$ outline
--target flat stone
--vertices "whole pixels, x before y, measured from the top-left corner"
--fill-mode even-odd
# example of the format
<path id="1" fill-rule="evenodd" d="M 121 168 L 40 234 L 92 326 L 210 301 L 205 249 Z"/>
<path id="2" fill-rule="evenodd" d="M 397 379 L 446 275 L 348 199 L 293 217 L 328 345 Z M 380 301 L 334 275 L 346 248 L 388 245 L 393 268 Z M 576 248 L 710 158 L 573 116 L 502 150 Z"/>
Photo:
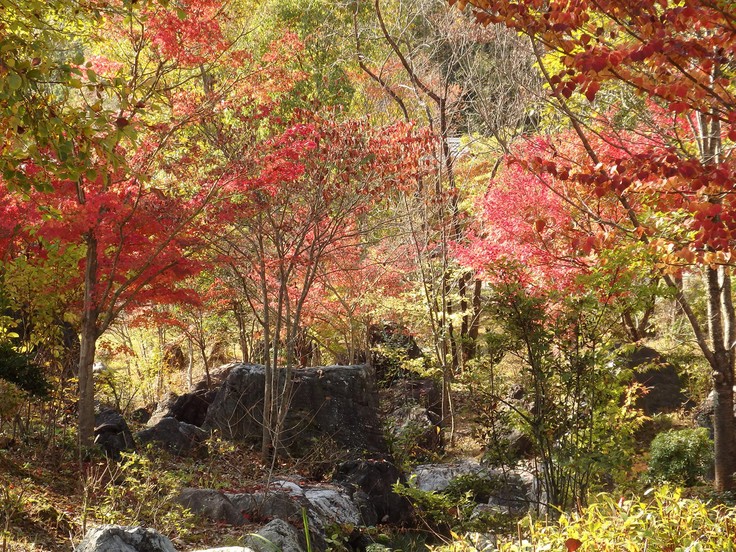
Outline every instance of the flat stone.
<path id="1" fill-rule="evenodd" d="M 194 513 L 208 518 L 214 521 L 219 521 L 227 523 L 231 525 L 239 526 L 244 524 L 245 520 L 240 510 L 230 501 L 228 497 L 216 490 L 206 489 L 186 488 L 182 490 L 177 498 L 177 502 L 183 506 L 189 509 Z"/>
<path id="2" fill-rule="evenodd" d="M 149 528 L 112 525 L 103 525 L 89 530 L 81 543 L 75 548 L 75 552 L 176 552 L 174 546 L 167 537 Z"/>

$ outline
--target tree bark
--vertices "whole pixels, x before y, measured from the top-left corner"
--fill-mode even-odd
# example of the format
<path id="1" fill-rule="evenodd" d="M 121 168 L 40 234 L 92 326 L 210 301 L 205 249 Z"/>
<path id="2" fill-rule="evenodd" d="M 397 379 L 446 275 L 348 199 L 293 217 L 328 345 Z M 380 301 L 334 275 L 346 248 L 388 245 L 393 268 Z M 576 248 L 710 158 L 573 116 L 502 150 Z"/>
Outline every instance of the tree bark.
<path id="1" fill-rule="evenodd" d="M 94 405 L 94 389 L 93 368 L 96 346 L 96 340 L 98 336 L 97 324 L 99 312 L 95 304 L 94 294 L 98 268 L 97 257 L 98 242 L 92 233 L 88 232 L 85 236 L 85 241 L 87 246 L 85 272 L 83 312 L 80 341 L 80 355 L 78 369 L 79 393 L 78 422 L 78 435 L 80 448 L 91 445 L 93 441 L 95 420 Z"/>
<path id="2" fill-rule="evenodd" d="M 735 433 L 734 428 L 733 364 L 734 358 L 732 346 L 734 342 L 734 330 L 733 307 L 731 292 L 730 277 L 724 267 L 707 267 L 706 272 L 710 333 L 713 350 L 713 379 L 716 396 L 714 408 L 715 487 L 718 492 L 734 489 L 733 475 L 736 471 L 736 458 L 734 454 Z"/>

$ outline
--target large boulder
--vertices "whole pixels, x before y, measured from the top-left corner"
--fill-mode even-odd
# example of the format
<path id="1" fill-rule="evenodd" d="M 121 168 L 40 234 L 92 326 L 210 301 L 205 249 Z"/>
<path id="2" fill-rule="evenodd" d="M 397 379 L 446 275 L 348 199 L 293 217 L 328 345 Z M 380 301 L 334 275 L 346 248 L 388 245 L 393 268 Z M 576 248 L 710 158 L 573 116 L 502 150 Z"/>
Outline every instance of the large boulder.
<path id="1" fill-rule="evenodd" d="M 237 525 L 242 525 L 245 521 L 262 522 L 280 519 L 299 527 L 303 525 L 303 512 L 307 515 L 310 530 L 317 534 L 331 525 L 364 525 L 358 508 L 351 499 L 350 494 L 340 486 L 326 484 L 302 487 L 291 481 L 285 480 L 275 480 L 266 487 L 250 492 L 232 493 L 224 493 L 214 490 L 189 488 L 182 491 L 178 498 L 178 502 L 198 514 L 203 515 L 214 521 Z"/>
<path id="2" fill-rule="evenodd" d="M 95 417 L 94 442 L 103 448 L 107 456 L 116 460 L 120 459 L 122 452 L 131 451 L 135 449 L 135 442 L 132 434 L 123 416 L 117 410 L 109 409 L 99 413 Z"/>
<path id="3" fill-rule="evenodd" d="M 416 467 L 409 480 L 420 490 L 430 492 L 441 492 L 446 490 L 452 485 L 458 485 L 461 481 L 475 496 L 476 500 L 484 502 L 496 511 L 518 516 L 533 511 L 540 513 L 545 501 L 538 480 L 530 473 L 522 470 L 490 469 L 470 459 L 449 464 L 428 464 Z"/>
<path id="4" fill-rule="evenodd" d="M 89 530 L 82 542 L 75 548 L 75 552 L 177 552 L 169 539 L 150 528 L 109 525 L 104 525 Z"/>
<path id="5" fill-rule="evenodd" d="M 405 478 L 399 469 L 390 461 L 383 459 L 362 459 L 345 462 L 337 466 L 333 481 L 347 489 L 360 512 L 364 525 L 371 526 L 380 523 L 389 523 L 400 525 L 408 523 L 412 516 L 412 507 L 407 499 L 396 494 L 393 490 L 393 485 L 398 482 L 406 482 Z"/>
<path id="6" fill-rule="evenodd" d="M 210 390 L 200 389 L 190 393 L 186 393 L 181 395 L 171 394 L 158 405 L 148 421 L 148 426 L 152 427 L 159 423 L 163 418 L 170 417 L 182 422 L 199 427 L 203 425 L 209 407 L 217 393 L 217 390 Z"/>
<path id="7" fill-rule="evenodd" d="M 325 527 L 331 524 L 360 526 L 363 525 L 361 513 L 344 490 L 337 488 L 312 487 L 304 489 L 305 496 L 311 505 L 316 514 L 322 521 Z"/>
<path id="8" fill-rule="evenodd" d="M 434 492 L 444 491 L 448 488 L 451 482 L 463 476 L 479 476 L 488 470 L 477 462 L 471 461 L 458 461 L 458 462 L 442 464 L 428 464 L 417 466 L 414 470 L 410 478 L 415 486 L 421 491 Z"/>
<path id="9" fill-rule="evenodd" d="M 181 491 L 176 500 L 180 504 L 194 513 L 205 517 L 214 521 L 224 522 L 232 525 L 239 526 L 245 524 L 245 519 L 239 508 L 235 506 L 227 496 L 215 490 L 208 489 L 186 488 Z"/>
<path id="10" fill-rule="evenodd" d="M 235 367 L 241 364 L 238 362 L 230 362 L 209 370 L 209 382 L 205 374 L 199 381 L 194 384 L 195 391 L 206 391 L 211 389 L 215 390 L 220 387 L 227 378 L 231 370 Z"/>
<path id="11" fill-rule="evenodd" d="M 298 485 L 290 481 L 278 480 L 271 483 L 268 488 L 248 493 L 229 493 L 225 495 L 243 516 L 252 520 L 270 520 L 278 518 L 294 524 L 300 523 L 302 519 L 302 509 L 309 510 L 311 506 L 305 495 L 304 490 Z"/>
<path id="12" fill-rule="evenodd" d="M 378 415 L 378 398 L 372 369 L 366 365 L 354 366 L 334 366 L 297 369 L 292 372 L 293 392 L 281 442 L 294 454 L 298 455 L 306 452 L 316 440 L 328 438 L 347 451 L 384 453 L 386 448 Z M 210 407 L 203 427 L 219 431 L 227 438 L 258 442 L 262 436 L 263 398 L 265 371 L 263 366 L 242 364 L 233 367 Z M 284 371 L 280 371 L 280 377 L 284 378 Z"/>
<path id="13" fill-rule="evenodd" d="M 634 382 L 638 383 L 647 388 L 648 392 L 637 400 L 636 406 L 642 409 L 645 415 L 649 416 L 659 413 L 670 413 L 678 410 L 687 403 L 687 398 L 684 393 L 681 379 L 674 366 L 665 360 L 660 353 L 649 347 L 638 347 L 627 359 L 628 367 L 634 370 Z"/>
<path id="14" fill-rule="evenodd" d="M 136 438 L 140 444 L 154 443 L 164 448 L 174 455 L 185 456 L 190 454 L 200 448 L 209 435 L 207 432 L 196 426 L 179 421 L 171 417 L 165 417 L 158 422 L 155 426 L 142 430 L 136 433 Z"/>
<path id="15" fill-rule="evenodd" d="M 226 493 L 225 495 L 237 510 L 247 519 L 251 521 L 282 519 L 296 524 L 301 518 L 303 503 L 286 492 L 272 491 L 265 492 L 241 493 Z"/>
<path id="16" fill-rule="evenodd" d="M 301 528 L 300 537 L 301 544 L 306 544 L 304 532 L 304 515 L 306 514 L 312 549 L 317 550 L 327 550 L 327 532 L 329 527 L 335 525 L 345 526 L 350 525 L 357 527 L 365 525 L 359 509 L 345 489 L 338 486 L 318 485 L 303 488 L 289 480 L 278 480 L 271 483 L 268 488 L 250 493 L 226 494 L 228 498 L 244 517 L 253 521 L 282 520 L 293 526 Z"/>

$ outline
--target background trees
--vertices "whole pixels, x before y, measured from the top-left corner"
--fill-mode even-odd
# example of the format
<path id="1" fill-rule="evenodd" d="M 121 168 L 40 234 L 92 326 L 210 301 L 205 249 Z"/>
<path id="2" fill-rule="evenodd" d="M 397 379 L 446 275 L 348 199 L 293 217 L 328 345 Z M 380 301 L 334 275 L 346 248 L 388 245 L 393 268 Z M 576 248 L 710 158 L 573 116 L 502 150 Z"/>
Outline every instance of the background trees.
<path id="1" fill-rule="evenodd" d="M 648 245 L 655 254 L 661 279 L 672 288 L 693 330 L 698 345 L 713 371 L 713 383 L 718 395 L 715 418 L 716 487 L 721 490 L 733 488 L 734 459 L 733 388 L 734 313 L 730 271 L 732 241 L 730 200 L 733 174 L 731 151 L 734 100 L 731 76 L 734 38 L 732 5 L 716 2 L 688 2 L 683 5 L 648 3 L 636 5 L 614 1 L 592 6 L 582 2 L 540 9 L 533 3 L 486 3 L 469 1 L 480 24 L 502 23 L 529 36 L 556 108 L 567 117 L 584 155 L 569 160 L 556 157 L 558 142 L 551 143 L 551 158 L 531 161 L 530 169 L 574 182 L 583 190 L 592 190 L 596 196 L 615 198 L 627 216 L 622 225 L 599 217 L 598 223 L 609 233 L 621 232 Z M 708 299 L 707 321 L 695 312 L 677 277 L 688 270 L 703 273 Z M 614 98 L 625 100 L 625 105 L 613 105 Z M 580 101 L 575 94 L 583 94 L 590 104 Z M 622 139 L 624 130 L 634 131 Z"/>
<path id="2" fill-rule="evenodd" d="M 150 327 L 166 323 L 172 339 L 191 344 L 189 386 L 198 370 L 209 380 L 209 334 L 233 335 L 232 356 L 264 364 L 267 376 L 262 455 L 273 461 L 289 404 L 291 372 L 305 364 L 370 361 L 370 324 L 390 320 L 414 336 L 425 354 L 419 364 L 442 379 L 444 422 L 452 427 L 451 390 L 490 379 L 502 352 L 515 359 L 517 374 L 535 391 L 538 404 L 523 414 L 545 460 L 550 494 L 559 505 L 573 503 L 593 479 L 552 478 L 561 462 L 593 460 L 554 452 L 548 436 L 564 431 L 572 450 L 607 446 L 593 432 L 624 392 L 605 369 L 610 348 L 660 337 L 661 305 L 674 296 L 706 363 L 718 394 L 716 422 L 717 488 L 730 489 L 734 463 L 733 404 L 735 320 L 730 274 L 735 230 L 732 151 L 736 135 L 733 94 L 734 8 L 721 2 L 575 2 L 539 7 L 537 2 L 462 2 L 465 12 L 433 0 L 336 3 L 183 1 L 178 3 L 113 1 L 77 3 L 53 0 L 47 6 L 31 1 L 0 13 L 0 112 L 2 185 L 0 189 L 0 340 L 22 355 L 65 334 L 78 337 L 79 436 L 86 444 L 93 434 L 95 352 L 118 321 L 148 319 Z M 555 418 L 556 429 L 541 426 L 558 404 L 570 405 L 570 418 Z M 699 306 L 694 278 L 702 278 L 705 302 Z M 498 348 L 499 332 L 509 336 L 507 348 Z M 161 331 L 156 347 L 170 346 Z"/>

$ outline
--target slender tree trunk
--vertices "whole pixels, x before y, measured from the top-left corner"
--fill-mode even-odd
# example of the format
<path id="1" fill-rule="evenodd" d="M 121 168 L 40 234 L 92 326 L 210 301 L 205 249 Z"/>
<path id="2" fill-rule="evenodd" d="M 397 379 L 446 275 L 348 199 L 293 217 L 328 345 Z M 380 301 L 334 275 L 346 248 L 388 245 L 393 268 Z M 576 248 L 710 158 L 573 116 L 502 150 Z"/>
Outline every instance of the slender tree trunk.
<path id="1" fill-rule="evenodd" d="M 187 340 L 188 352 L 188 357 L 189 357 L 186 375 L 187 385 L 187 389 L 191 392 L 193 389 L 193 377 L 194 357 L 193 344 L 191 338 Z"/>
<path id="2" fill-rule="evenodd" d="M 207 389 L 211 389 L 211 383 L 209 367 L 209 363 L 206 350 L 206 345 L 204 340 L 198 341 L 198 346 L 203 362 L 205 374 Z"/>
<path id="3" fill-rule="evenodd" d="M 736 471 L 736 457 L 734 453 L 735 434 L 733 405 L 734 357 L 733 353 L 734 337 L 734 318 L 730 279 L 725 267 L 709 268 L 706 271 L 710 328 L 710 332 L 713 349 L 713 379 L 716 396 L 714 409 L 715 486 L 718 491 L 730 490 L 734 488 L 733 476 Z"/>
<path id="4" fill-rule="evenodd" d="M 250 358 L 247 340 L 244 314 L 241 305 L 238 301 L 233 301 L 232 305 L 233 307 L 233 311 L 238 327 L 239 344 L 241 352 L 242 362 L 245 363 L 250 363 Z"/>
<path id="5" fill-rule="evenodd" d="M 84 289 L 83 312 L 80 342 L 80 355 L 78 369 L 79 395 L 78 422 L 78 432 L 80 451 L 82 447 L 91 445 L 93 440 L 95 419 L 94 406 L 94 389 L 93 368 L 96 346 L 96 340 L 98 336 L 97 323 L 99 312 L 95 302 L 94 292 L 97 279 L 97 241 L 91 232 L 85 235 L 85 241 L 87 246 Z"/>
<path id="6" fill-rule="evenodd" d="M 477 346 L 480 327 L 481 302 L 482 298 L 482 281 L 478 278 L 476 278 L 474 284 L 472 302 L 473 314 L 468 333 L 469 341 L 468 351 L 469 359 L 475 358 L 477 351 Z"/>
<path id="7" fill-rule="evenodd" d="M 262 321 L 264 350 L 264 394 L 261 454 L 263 462 L 267 465 L 271 464 L 275 459 L 275 449 L 277 442 L 274 430 L 277 419 L 277 409 L 279 343 L 283 309 L 283 286 L 280 285 L 276 304 L 272 314 L 272 306 L 267 282 L 266 263 L 266 251 L 263 236 L 258 235 L 259 272 L 263 313 Z M 272 319 L 273 314 L 274 327 L 271 329 Z"/>

